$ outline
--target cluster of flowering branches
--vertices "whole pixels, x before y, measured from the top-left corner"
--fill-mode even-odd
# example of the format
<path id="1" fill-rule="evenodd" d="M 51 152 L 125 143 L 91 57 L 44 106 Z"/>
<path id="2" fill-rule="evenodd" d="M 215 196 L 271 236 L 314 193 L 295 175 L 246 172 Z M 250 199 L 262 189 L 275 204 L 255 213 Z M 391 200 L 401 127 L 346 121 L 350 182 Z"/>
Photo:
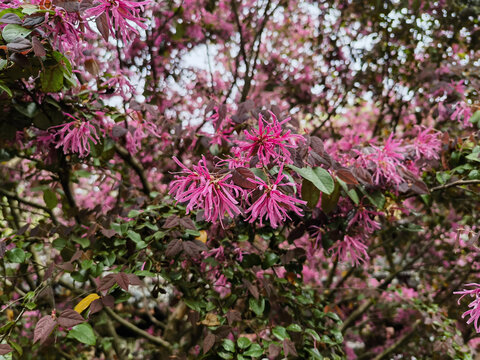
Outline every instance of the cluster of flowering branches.
<path id="1" fill-rule="evenodd" d="M 281 188 L 286 187 L 296 188 L 296 184 L 291 182 L 284 182 L 287 176 L 284 172 L 284 165 L 292 162 L 288 148 L 293 148 L 296 141 L 303 140 L 301 136 L 281 128 L 289 119 L 280 122 L 274 114 L 270 113 L 272 122 L 268 122 L 260 115 L 258 121 L 258 128 L 254 128 L 251 132 L 245 131 L 245 140 L 238 141 L 237 147 L 233 149 L 235 156 L 223 160 L 218 163 L 227 163 L 230 169 L 246 166 L 248 161 L 255 155 L 258 159 L 257 168 L 264 168 L 265 180 L 247 170 L 251 177 L 245 178 L 243 188 L 234 184 L 234 180 L 231 171 L 218 171 L 212 174 L 207 168 L 205 156 L 198 164 L 193 166 L 193 171 L 188 169 L 175 158 L 175 162 L 182 167 L 183 171 L 172 184 L 171 192 L 179 202 L 187 202 L 187 212 L 193 209 L 200 209 L 204 211 L 205 219 L 212 222 L 222 220 L 226 212 L 232 218 L 236 215 L 243 214 L 249 216 L 245 219 L 251 223 L 258 220 L 262 227 L 264 219 L 268 219 L 271 227 L 276 228 L 289 217 L 288 212 L 290 211 L 302 216 L 302 210 L 297 206 L 307 202 L 286 194 Z M 264 167 L 279 164 L 278 173 L 275 180 L 271 179 Z"/>

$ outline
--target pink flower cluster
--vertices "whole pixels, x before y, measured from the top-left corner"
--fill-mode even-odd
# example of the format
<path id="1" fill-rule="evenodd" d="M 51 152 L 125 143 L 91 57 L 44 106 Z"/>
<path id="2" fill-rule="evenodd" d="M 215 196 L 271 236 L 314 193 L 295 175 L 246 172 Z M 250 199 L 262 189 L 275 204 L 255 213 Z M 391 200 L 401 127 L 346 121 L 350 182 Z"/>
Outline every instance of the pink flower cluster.
<path id="1" fill-rule="evenodd" d="M 251 223 L 258 219 L 259 219 L 260 225 L 263 225 L 263 218 L 269 219 L 270 224 L 273 228 L 277 228 L 280 222 L 290 219 L 286 211 L 292 211 L 298 215 L 302 216 L 302 210 L 294 204 L 306 204 L 306 201 L 300 200 L 285 194 L 279 190 L 279 186 L 296 186 L 292 183 L 280 183 L 286 177 L 283 173 L 283 164 L 279 171 L 275 182 L 271 183 L 267 183 L 260 179 L 252 180 L 250 181 L 258 185 L 257 189 L 264 193 L 245 211 L 251 215 L 247 219 Z"/>
<path id="2" fill-rule="evenodd" d="M 277 162 L 292 163 L 291 155 L 288 148 L 295 148 L 297 143 L 304 140 L 302 136 L 293 133 L 289 130 L 285 131 L 281 126 L 290 120 L 290 117 L 282 121 L 278 121 L 277 117 L 270 111 L 272 121 L 267 123 L 261 114 L 259 115 L 258 126 L 250 131 L 245 130 L 245 141 L 239 141 L 239 149 L 245 153 L 247 157 L 258 156 L 261 165 L 265 166 L 272 161 Z"/>
<path id="3" fill-rule="evenodd" d="M 144 6 L 148 4 L 151 1 L 141 1 L 141 2 L 122 0 L 99 0 L 97 5 L 85 11 L 87 16 L 96 18 L 104 14 L 105 14 L 108 28 L 113 32 L 116 30 L 120 35 L 125 45 L 130 38 L 131 40 L 129 33 L 132 32 L 138 34 L 138 27 L 145 29 L 146 27 L 141 18 L 139 18 L 140 12 L 144 10 Z M 136 28 L 133 24 L 137 26 Z"/>
<path id="4" fill-rule="evenodd" d="M 476 332 L 480 334 L 480 326 L 478 322 L 480 318 L 480 284 L 476 283 L 469 283 L 464 286 L 476 287 L 471 289 L 466 289 L 459 291 L 453 293 L 462 295 L 458 300 L 458 304 L 460 304 L 461 299 L 468 295 L 475 298 L 468 306 L 471 310 L 468 310 L 462 314 L 462 318 L 465 318 L 466 316 L 470 316 L 469 321 L 468 319 L 467 324 L 471 324 L 473 321 Z"/>
<path id="5" fill-rule="evenodd" d="M 198 165 L 194 165 L 192 171 L 184 165 L 175 157 L 173 159 L 183 170 L 182 176 L 177 176 L 177 180 L 173 180 L 171 189 L 169 193 L 174 195 L 177 201 L 182 202 L 188 202 L 186 209 L 188 214 L 191 210 L 199 209 L 204 210 L 205 220 L 213 222 L 217 220 L 222 221 L 226 212 L 231 218 L 241 213 L 237 205 L 238 201 L 234 199 L 239 196 L 243 191 L 240 187 L 233 184 L 229 181 L 232 176 L 230 173 L 224 174 L 218 174 L 212 173 L 207 169 L 205 156 L 203 156 Z"/>
<path id="6" fill-rule="evenodd" d="M 64 114 L 74 119 L 74 121 L 49 128 L 52 129 L 59 129 L 54 135 L 55 139 L 54 141 L 56 145 L 55 148 L 62 147 L 64 154 L 73 153 L 77 153 L 80 157 L 84 157 L 90 154 L 91 147 L 90 146 L 90 140 L 94 145 L 100 140 L 95 127 L 88 121 L 79 121 L 69 114 Z"/>

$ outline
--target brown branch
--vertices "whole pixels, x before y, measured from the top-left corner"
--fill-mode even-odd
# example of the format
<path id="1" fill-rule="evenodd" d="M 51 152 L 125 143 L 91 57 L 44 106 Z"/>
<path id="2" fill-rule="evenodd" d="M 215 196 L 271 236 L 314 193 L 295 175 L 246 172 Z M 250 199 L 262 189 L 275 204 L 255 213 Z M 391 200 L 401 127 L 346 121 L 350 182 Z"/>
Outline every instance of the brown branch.
<path id="1" fill-rule="evenodd" d="M 172 350 L 172 345 L 164 339 L 154 336 L 136 326 L 123 318 L 117 314 L 111 309 L 107 307 L 103 308 L 109 317 L 126 327 L 133 332 L 147 340 L 152 343 L 160 346 L 170 351 Z"/>
<path id="2" fill-rule="evenodd" d="M 480 180 L 459 180 L 446 184 L 442 185 L 431 188 L 430 191 L 431 192 L 442 190 L 452 187 L 458 186 L 469 185 L 480 185 Z"/>
<path id="3" fill-rule="evenodd" d="M 428 242 L 425 246 L 420 249 L 417 255 L 400 269 L 391 274 L 378 286 L 377 285 L 376 289 L 381 290 L 385 290 L 389 285 L 397 276 L 398 274 L 407 269 L 423 256 L 425 255 L 425 251 L 430 247 L 434 240 Z M 343 334 L 360 316 L 362 316 L 374 303 L 376 298 L 370 298 L 369 300 L 365 301 L 362 305 L 349 315 L 342 325 L 341 330 Z"/>
<path id="4" fill-rule="evenodd" d="M 402 336 L 393 344 L 375 357 L 374 360 L 381 360 L 383 359 L 402 345 L 410 336 L 414 334 L 417 329 L 417 328 L 421 322 L 421 319 L 417 319 L 413 325 L 412 329 Z"/>
<path id="5" fill-rule="evenodd" d="M 55 224 L 59 223 L 58 222 L 56 218 L 51 209 L 47 208 L 47 207 L 28 200 L 20 197 L 15 193 L 0 188 L 0 194 L 5 196 L 10 199 L 16 200 L 18 202 L 31 207 L 45 211 L 51 218 L 53 223 Z"/>
<path id="6" fill-rule="evenodd" d="M 126 148 L 118 144 L 115 144 L 115 149 L 117 153 L 127 164 L 131 166 L 136 173 L 140 179 L 143 188 L 143 192 L 148 196 L 149 196 L 152 190 L 150 185 L 146 177 L 144 169 L 141 163 L 131 156 L 131 155 Z"/>

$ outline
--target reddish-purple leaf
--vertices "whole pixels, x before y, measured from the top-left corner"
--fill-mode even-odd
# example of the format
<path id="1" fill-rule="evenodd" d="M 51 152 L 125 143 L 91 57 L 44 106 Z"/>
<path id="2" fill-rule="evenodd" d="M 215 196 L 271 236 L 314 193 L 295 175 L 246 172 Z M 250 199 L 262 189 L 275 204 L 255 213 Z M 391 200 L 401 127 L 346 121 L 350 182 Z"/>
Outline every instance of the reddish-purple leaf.
<path id="1" fill-rule="evenodd" d="M 60 326 L 64 328 L 70 328 L 85 321 L 85 320 L 79 313 L 72 309 L 68 309 L 63 311 L 57 321 Z"/>
<path id="2" fill-rule="evenodd" d="M 103 308 L 103 304 L 101 299 L 95 299 L 90 305 L 89 310 L 89 315 L 92 315 L 102 310 Z"/>
<path id="3" fill-rule="evenodd" d="M 195 230 L 196 230 L 196 228 L 195 224 L 192 219 L 188 217 L 185 217 L 180 219 L 179 224 L 186 229 Z"/>
<path id="4" fill-rule="evenodd" d="M 97 28 L 102 36 L 105 40 L 106 41 L 108 41 L 109 37 L 109 29 L 107 17 L 106 13 L 103 13 L 95 19 Z"/>
<path id="5" fill-rule="evenodd" d="M 236 321 L 240 321 L 242 320 L 240 312 L 237 310 L 229 310 L 225 315 L 229 324 L 230 325 L 231 325 Z"/>
<path id="6" fill-rule="evenodd" d="M 118 138 L 124 136 L 128 131 L 125 127 L 119 126 L 117 125 L 112 128 L 112 136 Z"/>
<path id="7" fill-rule="evenodd" d="M 22 22 L 19 16 L 13 13 L 7 13 L 0 18 L 0 23 L 7 24 L 14 24 L 21 25 L 22 23 Z"/>
<path id="8" fill-rule="evenodd" d="M 51 276 L 52 275 L 55 268 L 55 263 L 52 261 L 49 265 L 45 271 L 43 281 L 48 280 Z"/>
<path id="9" fill-rule="evenodd" d="M 373 180 L 371 175 L 366 169 L 359 167 L 353 169 L 353 172 L 356 178 L 357 179 L 362 183 L 365 185 L 371 185 L 373 184 Z"/>
<path id="10" fill-rule="evenodd" d="M 113 296 L 111 295 L 107 295 L 103 297 L 102 298 L 102 302 L 104 306 L 108 307 L 113 308 L 115 300 Z"/>
<path id="11" fill-rule="evenodd" d="M 44 13 L 34 13 L 34 14 L 26 16 L 23 21 L 23 26 L 29 28 L 37 26 L 41 24 L 45 21 L 45 17 Z"/>
<path id="12" fill-rule="evenodd" d="M 73 264 L 69 262 L 65 262 L 65 263 L 58 264 L 57 267 L 63 270 L 70 272 L 74 271 L 74 266 Z"/>
<path id="13" fill-rule="evenodd" d="M 214 109 L 217 104 L 216 101 L 212 100 L 210 100 L 206 107 L 205 112 L 205 116 Z"/>
<path id="14" fill-rule="evenodd" d="M 40 343 L 44 342 L 52 332 L 57 324 L 56 320 L 50 315 L 45 315 L 47 316 L 42 317 L 37 323 L 34 330 L 34 343 L 35 343 L 40 340 Z"/>
<path id="15" fill-rule="evenodd" d="M 204 337 L 203 344 L 203 353 L 205 354 L 212 348 L 215 343 L 216 338 L 214 334 L 210 333 L 209 332 L 205 338 Z"/>
<path id="16" fill-rule="evenodd" d="M 79 12 L 81 13 L 85 11 L 94 6 L 93 4 L 93 0 L 82 0 L 81 2 L 80 0 Z"/>
<path id="17" fill-rule="evenodd" d="M 255 176 L 252 171 L 247 168 L 241 167 L 234 169 L 232 176 L 232 181 L 237 185 L 244 188 L 249 189 L 253 189 L 257 187 L 258 186 L 247 179 L 255 179 Z"/>
<path id="18" fill-rule="evenodd" d="M 269 355 L 269 359 L 273 359 L 277 358 L 280 354 L 281 353 L 281 349 L 278 345 L 272 344 L 270 344 L 268 350 Z"/>
<path id="19" fill-rule="evenodd" d="M 6 251 L 6 242 L 4 241 L 0 241 L 0 259 L 3 258 L 4 255 Z"/>
<path id="20" fill-rule="evenodd" d="M 312 136 L 310 139 L 310 146 L 312 149 L 312 150 L 318 154 L 323 154 L 325 150 L 324 149 L 324 145 L 322 140 L 316 136 Z"/>
<path id="21" fill-rule="evenodd" d="M 204 251 L 208 250 L 208 247 L 203 243 L 197 240 L 193 240 L 195 241 L 184 241 L 183 244 L 183 250 L 191 257 L 195 257 L 199 255 L 202 251 Z"/>
<path id="22" fill-rule="evenodd" d="M 97 291 L 101 292 L 106 291 L 108 291 L 116 282 L 115 274 L 109 274 L 107 275 L 101 279 L 97 288 Z"/>
<path id="23" fill-rule="evenodd" d="M 168 229 L 172 228 L 180 224 L 180 218 L 176 215 L 171 215 L 171 216 L 167 218 L 163 226 L 163 228 Z"/>
<path id="24" fill-rule="evenodd" d="M 338 178 L 345 182 L 347 184 L 355 185 L 359 184 L 358 180 L 356 179 L 354 175 L 349 169 L 345 168 L 341 168 L 341 169 L 336 170 L 336 174 Z"/>
<path id="25" fill-rule="evenodd" d="M 46 55 L 46 53 L 45 49 L 40 41 L 37 37 L 33 37 L 32 42 L 34 52 L 37 57 L 42 57 Z"/>
<path id="26" fill-rule="evenodd" d="M 214 125 L 215 131 L 217 131 L 219 129 L 222 122 L 225 118 L 227 113 L 227 108 L 225 104 L 221 104 L 218 109 L 218 118 L 215 124 Z"/>
<path id="27" fill-rule="evenodd" d="M 0 355 L 5 355 L 13 351 L 12 347 L 10 345 L 6 344 L 0 344 Z"/>
<path id="28" fill-rule="evenodd" d="M 119 286 L 126 291 L 128 291 L 129 285 L 129 279 L 126 273 L 116 273 L 115 276 L 116 281 Z"/>
<path id="29" fill-rule="evenodd" d="M 83 251 L 81 250 L 77 250 L 69 261 L 72 262 L 76 261 L 76 260 L 80 259 L 81 255 L 82 257 Z"/>
<path id="30" fill-rule="evenodd" d="M 167 258 L 171 258 L 176 256 L 177 255 L 182 251 L 183 247 L 182 243 L 184 242 L 180 239 L 176 239 L 171 241 L 170 241 L 166 248 L 165 255 Z"/>
<path id="31" fill-rule="evenodd" d="M 294 343 L 290 340 L 288 339 L 284 339 L 283 342 L 283 346 L 284 354 L 287 358 L 288 355 L 298 356 Z"/>
<path id="32" fill-rule="evenodd" d="M 259 293 L 258 288 L 249 281 L 245 279 L 243 279 L 243 282 L 244 284 L 255 299 L 258 299 L 259 297 Z"/>
<path id="33" fill-rule="evenodd" d="M 28 40 L 20 37 L 15 39 L 11 42 L 7 44 L 7 47 L 10 51 L 15 52 L 22 52 L 31 48 L 32 46 L 31 42 Z"/>
<path id="34" fill-rule="evenodd" d="M 110 229 L 103 229 L 102 228 L 101 233 L 108 238 L 110 238 L 116 235 L 118 233 L 114 230 Z"/>
<path id="35" fill-rule="evenodd" d="M 137 275 L 133 274 L 127 274 L 128 280 L 129 280 L 129 284 L 135 286 L 144 286 L 144 284 Z"/>
<path id="36" fill-rule="evenodd" d="M 54 0 L 53 2 L 57 7 L 61 7 L 66 10 L 65 11 L 70 13 L 73 12 L 78 12 L 79 10 L 79 6 L 80 4 L 78 0 Z"/>

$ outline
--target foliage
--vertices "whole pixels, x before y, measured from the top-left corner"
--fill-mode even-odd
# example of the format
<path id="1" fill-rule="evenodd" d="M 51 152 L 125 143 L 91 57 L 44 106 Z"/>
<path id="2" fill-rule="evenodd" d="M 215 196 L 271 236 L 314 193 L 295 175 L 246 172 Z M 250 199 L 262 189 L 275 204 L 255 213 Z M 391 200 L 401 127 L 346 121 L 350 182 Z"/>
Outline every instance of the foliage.
<path id="1" fill-rule="evenodd" d="M 7 0 L 0 3 L 0 231 L 0 358 L 39 359 L 73 358 L 86 359 L 354 359 L 433 358 L 472 359 L 477 353 L 480 311 L 478 266 L 480 161 L 478 93 L 479 7 L 472 2 L 404 0 L 390 1 L 289 1 L 185 0 L 181 1 L 71 0 Z"/>

